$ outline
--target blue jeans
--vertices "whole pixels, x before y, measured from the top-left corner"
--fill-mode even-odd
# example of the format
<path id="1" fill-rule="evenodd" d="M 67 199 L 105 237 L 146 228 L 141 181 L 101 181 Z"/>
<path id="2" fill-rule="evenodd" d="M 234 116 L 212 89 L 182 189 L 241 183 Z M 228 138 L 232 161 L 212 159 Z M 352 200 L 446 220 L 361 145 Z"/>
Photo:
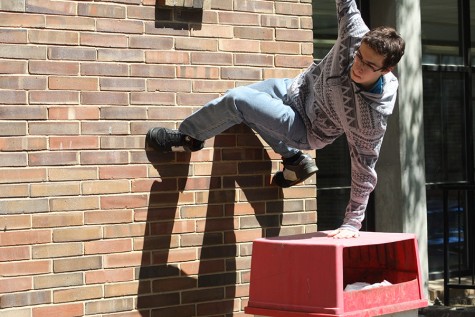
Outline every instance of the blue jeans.
<path id="1" fill-rule="evenodd" d="M 183 121 L 179 127 L 179 131 L 196 139 L 204 141 L 216 135 L 237 124 L 244 123 L 258 133 L 272 148 L 276 152 L 286 159 L 298 153 L 300 148 L 306 150 L 310 149 L 307 139 L 307 133 L 305 125 L 301 117 L 294 108 L 284 103 L 287 93 L 287 89 L 292 79 L 271 79 L 246 86 L 238 87 L 230 90 L 223 96 L 211 101 Z"/>

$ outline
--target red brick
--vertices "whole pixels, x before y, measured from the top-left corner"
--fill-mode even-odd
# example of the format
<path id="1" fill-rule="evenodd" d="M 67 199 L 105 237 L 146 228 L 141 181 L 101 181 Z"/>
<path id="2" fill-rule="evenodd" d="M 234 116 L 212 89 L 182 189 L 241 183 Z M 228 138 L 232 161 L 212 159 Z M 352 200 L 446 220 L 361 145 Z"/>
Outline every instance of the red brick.
<path id="1" fill-rule="evenodd" d="M 82 152 L 80 161 L 82 165 L 95 165 L 106 164 L 110 165 L 115 164 L 126 164 L 128 161 L 128 152 L 124 151 L 94 151 L 90 152 Z"/>
<path id="2" fill-rule="evenodd" d="M 126 16 L 126 9 L 124 6 L 104 4 L 92 3 L 78 3 L 78 15 L 83 16 L 88 16 L 104 18 L 106 17 L 111 18 L 120 18 L 124 19 Z"/>
<path id="3" fill-rule="evenodd" d="M 27 61 L 19 61 L 5 60 L 1 60 L 0 63 L 0 74 L 25 74 L 27 73 L 28 63 Z"/>
<path id="4" fill-rule="evenodd" d="M 33 215 L 32 220 L 32 224 L 33 228 L 43 228 L 66 227 L 79 226 L 83 224 L 83 217 L 82 213 L 76 212 L 70 212 L 65 215 L 61 213 L 54 213 L 43 215 Z M 50 187 L 43 191 L 46 193 L 40 192 L 35 186 L 34 191 L 42 195 L 46 194 L 47 190 L 53 191 Z M 70 191 L 70 195 L 78 195 L 79 191 L 77 187 Z M 47 184 L 53 188 L 60 187 L 52 184 Z M 57 196 L 65 195 L 66 194 L 59 191 Z M 66 188 L 69 186 L 62 185 Z"/>
<path id="5" fill-rule="evenodd" d="M 47 199 L 4 199 L 0 201 L 0 210 L 4 210 L 10 214 L 18 214 L 28 212 L 28 213 L 47 212 L 49 209 Z"/>
<path id="6" fill-rule="evenodd" d="M 79 93 L 72 91 L 31 91 L 29 94 L 29 99 L 31 104 L 79 104 Z"/>
<path id="7" fill-rule="evenodd" d="M 224 92 L 230 89 L 234 88 L 234 82 L 232 81 L 218 80 L 220 81 L 194 81 L 193 86 L 193 91 L 196 92 L 204 93 L 217 92 Z"/>
<path id="8" fill-rule="evenodd" d="M 301 30 L 281 29 L 277 29 L 276 32 L 276 39 L 277 41 L 302 42 L 307 42 L 313 39 L 313 31 L 311 30 Z"/>
<path id="9" fill-rule="evenodd" d="M 274 58 L 272 55 L 252 54 L 239 54 L 234 57 L 236 66 L 253 66 L 268 67 L 272 67 L 274 64 Z"/>
<path id="10" fill-rule="evenodd" d="M 267 1 L 251 0 L 249 1 L 243 1 L 235 3 L 234 10 L 237 11 L 257 12 L 262 13 L 273 13 L 274 7 L 274 3 Z"/>
<path id="11" fill-rule="evenodd" d="M 21 145 L 25 138 L 14 138 L 14 136 L 25 136 L 27 132 L 27 127 L 26 122 L 10 121 L 0 122 L 0 139 L 0 149 L 3 151 L 16 150 L 21 149 L 25 149 L 26 145 L 21 147 Z M 4 115 L 8 115 L 8 111 L 2 112 L 0 109 L 0 117 Z M 11 109 L 16 109 L 16 107 L 11 107 Z M 15 119 L 14 117 L 9 119 Z"/>
<path id="12" fill-rule="evenodd" d="M 83 107 L 85 106 L 79 108 L 75 107 L 48 107 L 48 118 L 51 120 L 98 120 L 100 116 L 100 111 L 98 107 Z"/>
<path id="13" fill-rule="evenodd" d="M 0 245 L 3 246 L 19 245 L 36 244 L 46 243 L 51 242 L 51 230 L 30 230 L 28 231 L 6 231 L 0 232 Z"/>
<path id="14" fill-rule="evenodd" d="M 28 183 L 32 182 L 45 181 L 47 176 L 45 168 L 29 168 L 21 169 L 16 168 L 12 169 L 2 169 L 2 173 L 0 173 L 0 183 Z"/>
<path id="15" fill-rule="evenodd" d="M 14 44 L 5 44 L 0 46 L 0 58 L 28 59 L 33 59 L 42 60 L 46 59 L 46 48 L 39 46 L 21 46 Z"/>
<path id="16" fill-rule="evenodd" d="M 77 62 L 48 61 L 39 61 L 29 60 L 29 70 L 30 74 L 48 74 L 55 75 L 79 75 L 79 63 Z"/>
<path id="17" fill-rule="evenodd" d="M 77 8 L 77 4 L 73 2 L 60 1 L 52 0 L 28 0 L 26 3 L 26 12 L 43 13 L 48 14 L 71 15 L 75 15 Z"/>
<path id="18" fill-rule="evenodd" d="M 260 50 L 260 45 L 259 41 L 252 40 L 238 39 L 221 39 L 219 44 L 220 50 L 234 52 L 259 52 Z"/>
<path id="19" fill-rule="evenodd" d="M 61 181 L 82 180 L 97 179 L 98 175 L 97 167 L 69 167 L 66 169 L 61 167 L 59 168 L 48 168 L 48 176 L 50 181 Z"/>
<path id="20" fill-rule="evenodd" d="M 113 225 L 104 227 L 104 238 L 117 238 L 138 237 L 143 237 L 145 233 L 146 226 L 142 223 L 136 223 L 132 224 Z"/>
<path id="21" fill-rule="evenodd" d="M 117 122 L 110 121 L 106 124 L 103 122 L 82 122 L 82 133 L 85 134 L 102 135 L 129 134 L 129 126 L 128 122 Z M 110 93 L 113 94 L 115 93 Z"/>
<path id="22" fill-rule="evenodd" d="M 27 90 L 35 90 L 46 89 L 46 84 L 47 78 L 42 76 L 2 76 L 0 79 L 0 88 L 4 89 Z"/>
<path id="23" fill-rule="evenodd" d="M 45 30 L 29 30 L 28 36 L 30 43 L 48 44 L 69 45 L 79 45 L 79 34 L 76 32 L 65 31 Z"/>
<path id="24" fill-rule="evenodd" d="M 299 28 L 300 23 L 298 17 L 291 16 L 273 15 L 263 15 L 261 19 L 262 26 L 268 27 L 283 28 L 295 29 Z"/>
<path id="25" fill-rule="evenodd" d="M 262 53 L 277 54 L 277 53 L 282 54 L 300 54 L 300 43 L 284 42 L 262 42 L 261 45 L 261 49 Z"/>
<path id="26" fill-rule="evenodd" d="M 191 92 L 192 88 L 192 80 L 178 79 L 171 80 L 167 79 L 148 79 L 147 82 L 147 91 L 152 91 L 175 92 Z"/>
<path id="27" fill-rule="evenodd" d="M 192 29 L 190 34 L 194 37 L 213 38 L 233 38 L 233 28 L 232 26 L 224 25 L 215 25 L 217 24 L 209 25 L 203 24 L 201 28 L 199 29 Z"/>
<path id="28" fill-rule="evenodd" d="M 30 261 L 16 262 L 0 263 L 0 271 L 3 276 L 27 276 L 37 274 L 43 274 L 51 272 L 51 262 L 48 260 L 40 260 L 36 261 Z M 3 306 L 3 296 L 1 304 Z"/>
<path id="29" fill-rule="evenodd" d="M 280 14 L 295 16 L 311 16 L 312 14 L 312 4 L 308 3 L 307 4 L 303 3 L 295 3 L 277 2 L 275 5 L 275 9 L 276 9 L 275 13 Z"/>
<path id="30" fill-rule="evenodd" d="M 145 91 L 145 80 L 136 78 L 100 78 L 100 86 L 101 90 L 110 91 Z"/>
<path id="31" fill-rule="evenodd" d="M 102 286 L 87 286 L 85 287 L 79 287 L 67 289 L 53 291 L 53 299 L 54 303 L 76 302 L 81 301 L 88 301 L 94 299 L 102 298 L 103 295 Z"/>
<path id="32" fill-rule="evenodd" d="M 237 38 L 245 39 L 260 40 L 273 40 L 274 36 L 274 31 L 272 28 L 256 27 L 235 27 L 234 30 L 234 37 Z"/>
<path id="33" fill-rule="evenodd" d="M 205 94 L 203 93 L 199 94 L 193 93 L 189 94 L 187 93 L 177 94 L 177 103 L 181 105 L 182 106 L 200 106 L 200 107 L 207 103 L 211 100 L 219 97 L 220 95 L 219 93 L 213 94 L 209 93 Z M 194 110 L 192 109 L 183 107 L 183 111 L 190 114 Z M 159 118 L 159 116 L 152 116 L 152 114 L 150 114 L 150 118 Z M 181 120 L 186 117 L 183 116 L 179 119 Z M 155 108 L 153 112 L 157 112 Z"/>
<path id="34" fill-rule="evenodd" d="M 25 5 L 24 1 L 20 1 L 16 2 L 1 2 L 0 5 L 0 10 L 5 11 L 17 11 L 24 12 L 25 10 Z"/>
<path id="35" fill-rule="evenodd" d="M 132 210 L 119 209 L 119 210 L 94 211 L 84 213 L 84 220 L 85 224 L 96 224 L 125 223 L 129 223 L 133 221 L 133 214 Z M 113 181 L 116 182 L 116 180 Z"/>
<path id="36" fill-rule="evenodd" d="M 18 292 L 32 290 L 33 288 L 33 282 L 32 277 L 22 277 L 18 278 L 2 278 L 2 282 L 0 285 L 0 293 L 4 294 L 5 293 Z"/>
<path id="37" fill-rule="evenodd" d="M 257 68 L 246 68 L 230 67 L 228 68 L 223 68 L 221 72 L 221 75 L 223 79 L 232 80 L 248 80 L 257 81 L 262 79 L 261 69 Z"/>
<path id="38" fill-rule="evenodd" d="M 224 11 L 218 13 L 220 23 L 222 24 L 239 25 L 259 25 L 259 15 L 256 14 L 244 13 L 228 12 Z"/>
<path id="39" fill-rule="evenodd" d="M 197 66 L 178 66 L 177 69 L 177 77 L 184 78 L 191 78 L 198 79 L 196 78 L 205 79 L 218 79 L 219 77 L 219 68 L 215 67 Z"/>
<path id="40" fill-rule="evenodd" d="M 32 135 L 75 135 L 79 133 L 79 124 L 75 122 L 30 122 L 29 125 L 29 133 Z"/>
<path id="41" fill-rule="evenodd" d="M 19 307 L 31 306 L 36 305 L 47 304 L 51 303 L 51 292 L 47 291 L 36 291 L 32 292 L 27 292 L 8 294 L 2 296 L 2 300 L 0 303 L 0 308 Z"/>
<path id="42" fill-rule="evenodd" d="M 143 134 L 138 136 L 113 136 L 107 137 L 105 136 L 101 138 L 101 149 L 125 149 L 129 150 L 134 149 L 138 149 L 143 150 L 144 144 L 144 138 Z"/>
<path id="43" fill-rule="evenodd" d="M 26 30 L 5 29 L 4 28 L 0 34 L 0 43 L 19 44 L 26 44 L 27 42 L 27 35 Z"/>
<path id="44" fill-rule="evenodd" d="M 175 104 L 175 93 L 160 93 L 154 92 L 152 93 L 144 92 L 141 93 L 131 93 L 131 97 L 130 104 L 135 105 L 158 105 L 162 106 L 171 105 Z"/>
<path id="45" fill-rule="evenodd" d="M 213 65 L 232 65 L 233 61 L 233 55 L 230 53 L 219 53 L 193 52 L 191 56 L 191 60 L 194 65 L 198 64 Z"/>
<path id="46" fill-rule="evenodd" d="M 109 34 L 87 33 L 81 33 L 80 44 L 84 46 L 102 47 L 119 48 L 126 48 L 128 45 L 128 41 L 127 36 L 120 34 Z"/>
<path id="47" fill-rule="evenodd" d="M 130 182 L 127 180 L 103 180 L 99 181 L 85 181 L 81 183 L 81 192 L 86 195 L 108 194 L 125 193 L 129 192 Z"/>
<path id="48" fill-rule="evenodd" d="M 6 185 L 0 185 L 0 190 L 2 198 L 26 197 L 29 196 L 29 186 L 26 184 L 10 184 Z M 4 219 L 0 219 L 0 228 L 3 228 L 2 223 Z"/>
<path id="49" fill-rule="evenodd" d="M 79 272 L 77 273 L 67 273 L 44 275 L 34 276 L 34 281 L 35 289 L 51 289 L 61 287 L 67 287 L 80 286 L 84 284 L 83 279 L 83 274 Z"/>
<path id="50" fill-rule="evenodd" d="M 50 150 L 71 150 L 76 149 L 74 150 L 83 149 L 99 149 L 99 141 L 98 137 L 92 136 L 78 136 L 56 137 L 52 136 L 50 139 Z"/>
<path id="51" fill-rule="evenodd" d="M 156 36 L 132 35 L 129 39 L 129 47 L 132 48 L 150 49 L 167 50 L 171 50 L 174 46 L 174 42 L 173 38 L 157 38 Z"/>
<path id="52" fill-rule="evenodd" d="M 119 253 L 128 252 L 132 251 L 132 239 L 127 239 L 113 240 L 107 239 L 109 240 L 105 240 L 86 242 L 84 245 L 84 254 L 88 255 L 97 254 Z"/>
<path id="53" fill-rule="evenodd" d="M 81 61 L 96 61 L 96 49 L 92 48 L 74 47 L 48 47 L 48 55 L 49 59 L 55 60 L 59 60 L 66 61 L 64 60 Z"/>
<path id="54" fill-rule="evenodd" d="M 146 20 L 150 20 L 155 21 L 155 8 L 151 6 L 129 6 L 127 10 L 127 18 L 132 19 Z"/>
<path id="55" fill-rule="evenodd" d="M 58 243 L 50 244 L 36 245 L 32 246 L 32 259 L 46 259 L 68 257 L 75 256 L 79 256 L 83 255 L 83 244 L 78 242 L 79 243 L 63 243 L 65 244 Z"/>
<path id="56" fill-rule="evenodd" d="M 124 92 L 81 92 L 81 103 L 87 105 L 105 105 L 103 104 L 112 105 L 128 105 L 128 94 Z"/>
<path id="57" fill-rule="evenodd" d="M 26 153 L 0 153 L 0 167 L 23 167 L 28 165 L 27 160 Z"/>
<path id="58" fill-rule="evenodd" d="M 54 16 L 46 16 L 46 28 L 50 29 L 69 30 L 80 30 L 84 31 L 86 30 L 91 31 L 95 30 L 95 20 L 90 18 L 71 16 Z M 82 38 L 82 33 L 81 36 Z"/>
<path id="59" fill-rule="evenodd" d="M 263 79 L 276 78 L 293 78 L 300 74 L 302 70 L 298 69 L 282 69 L 270 68 L 268 69 L 263 69 Z"/>
<path id="60" fill-rule="evenodd" d="M 59 229 L 54 229 L 53 234 L 53 238 L 54 242 L 66 242 L 77 241 L 82 242 L 92 240 L 96 240 L 102 238 L 102 231 L 100 227 L 96 226 L 87 226 L 83 227 L 79 227 L 62 229 L 58 228 Z"/>
<path id="61" fill-rule="evenodd" d="M 185 52 L 168 51 L 145 51 L 145 60 L 147 63 L 166 64 L 189 64 L 190 60 L 189 53 Z M 172 66 L 167 66 L 170 67 Z"/>
<path id="62" fill-rule="evenodd" d="M 118 283 L 114 284 L 110 284 L 105 286 L 105 296 L 108 297 L 123 297 L 129 295 L 134 295 L 141 291 L 139 291 L 139 289 L 140 284 L 138 282 L 134 281 L 132 282 Z"/>
<path id="63" fill-rule="evenodd" d="M 108 299 L 97 301 L 89 301 L 85 306 L 86 310 L 86 314 L 109 313 L 114 313 L 119 311 L 123 311 L 130 310 L 134 309 L 134 302 L 133 298 L 116 298 L 114 299 Z"/>
<path id="64" fill-rule="evenodd" d="M 115 283 L 119 282 L 132 281 L 134 278 L 134 268 L 120 268 L 118 269 L 104 270 L 85 272 L 85 280 L 86 284 L 96 284 Z"/>
<path id="65" fill-rule="evenodd" d="M 26 104 L 27 102 L 27 95 L 26 91 L 6 90 L 0 90 L 0 104 Z M 2 115 L 1 111 L 0 115 Z"/>
<path id="66" fill-rule="evenodd" d="M 72 303 L 70 304 L 58 305 L 38 307 L 34 307 L 32 310 L 32 317 L 44 317 L 57 316 L 70 317 L 83 316 L 84 314 L 83 303 Z"/>
<path id="67" fill-rule="evenodd" d="M 108 268 L 129 267 L 133 267 L 140 266 L 142 261 L 142 253 L 140 252 L 128 252 L 130 253 L 104 255 L 105 260 L 104 261 L 104 268 Z"/>
<path id="68" fill-rule="evenodd" d="M 144 25 L 142 21 L 134 20 L 124 20 L 102 19 L 97 19 L 96 23 L 96 27 L 97 31 L 102 32 L 108 32 L 126 34 L 142 34 L 144 30 Z"/>
<path id="69" fill-rule="evenodd" d="M 99 202 L 97 197 L 87 197 L 77 196 L 79 197 L 63 198 L 52 198 L 50 201 L 50 205 L 51 211 L 66 211 L 71 210 L 75 211 L 84 210 L 91 210 L 98 209 Z"/>
<path id="70" fill-rule="evenodd" d="M 68 272 L 82 271 L 98 269 L 102 267 L 102 258 L 99 256 L 83 256 L 75 258 L 59 259 L 53 260 L 53 268 L 55 273 Z"/>
<path id="71" fill-rule="evenodd" d="M 39 152 L 37 153 L 33 152 L 29 153 L 29 166 L 42 166 L 47 165 L 47 166 L 70 165 L 75 165 L 79 163 L 78 156 L 78 152 L 68 152 L 63 151 L 59 152 Z"/>
<path id="72" fill-rule="evenodd" d="M 214 39 L 210 39 L 202 38 L 204 39 L 194 38 L 191 42 L 189 38 L 177 38 L 175 41 L 175 48 L 178 50 L 183 50 L 206 51 L 217 51 L 218 47 L 218 41 Z"/>
<path id="73" fill-rule="evenodd" d="M 90 91 L 99 90 L 99 82 L 98 78 L 78 77 L 60 77 L 52 76 L 48 78 L 48 88 L 54 90 L 73 90 Z"/>
<path id="74" fill-rule="evenodd" d="M 23 260 L 29 260 L 31 257 L 30 245 L 25 245 L 24 246 L 20 246 L 4 247 L 0 248 L 0 262 L 18 261 Z"/>
<path id="75" fill-rule="evenodd" d="M 10 13 L 0 12 L 0 26 L 5 27 L 31 27 L 36 28 L 45 27 L 45 16 L 41 15 L 29 14 L 27 15 L 23 13 Z M 3 4 L 6 2 L 2 2 L 2 6 Z"/>
<path id="76" fill-rule="evenodd" d="M 111 107 L 103 108 L 101 112 L 101 119 L 108 120 L 143 120 L 147 119 L 147 109 L 144 107 L 134 107 L 130 106 L 128 107 Z"/>
<path id="77" fill-rule="evenodd" d="M 309 66 L 313 61 L 313 57 L 311 56 L 294 56 L 290 55 L 286 56 L 283 55 L 279 55 L 275 57 L 275 65 L 279 67 L 300 68 L 305 68 Z"/>
<path id="78" fill-rule="evenodd" d="M 130 195 L 111 196 L 101 197 L 101 207 L 104 209 L 127 208 L 134 208 L 147 206 L 148 200 L 148 196 L 143 194 L 134 194 Z"/>

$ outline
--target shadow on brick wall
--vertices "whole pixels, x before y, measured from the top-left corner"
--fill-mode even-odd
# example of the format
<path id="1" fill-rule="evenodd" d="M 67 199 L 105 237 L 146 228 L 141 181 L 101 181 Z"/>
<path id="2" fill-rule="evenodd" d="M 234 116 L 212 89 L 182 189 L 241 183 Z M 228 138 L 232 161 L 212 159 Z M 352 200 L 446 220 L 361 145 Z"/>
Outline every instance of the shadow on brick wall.
<path id="1" fill-rule="evenodd" d="M 200 190 L 204 195 L 208 194 L 207 205 L 189 206 L 179 205 L 181 195 L 193 194 L 185 188 L 190 166 L 190 154 L 182 153 L 161 155 L 149 153 L 149 158 L 161 176 L 161 182 L 155 182 L 151 189 L 144 242 L 142 264 L 137 273 L 140 280 L 137 308 L 143 317 L 155 317 L 230 316 L 236 309 L 236 298 L 242 297 L 246 302 L 250 263 L 251 244 L 237 232 L 235 228 L 261 230 L 262 236 L 278 236 L 281 228 L 283 206 L 281 189 L 269 183 L 272 167 L 272 163 L 259 140 L 252 131 L 242 124 L 229 130 L 232 134 L 225 133 L 215 137 L 212 169 L 209 182 L 209 189 Z M 193 224 L 196 220 L 196 232 L 181 233 L 172 231 L 174 226 L 185 231 L 191 229 L 187 225 Z M 238 173 L 226 175 L 225 166 L 235 164 Z M 236 205 L 236 192 L 239 188 L 245 196 L 240 195 L 240 200 L 248 201 Z M 193 255 L 198 251 L 198 262 L 186 258 Z M 230 138 L 237 140 L 237 145 L 231 145 Z M 241 210 L 250 207 L 254 214 Z"/>
<path id="2" fill-rule="evenodd" d="M 155 28 L 160 29 L 187 30 L 200 30 L 203 17 L 203 8 L 191 8 L 176 6 L 175 7 L 167 6 L 157 5 L 155 7 Z"/>

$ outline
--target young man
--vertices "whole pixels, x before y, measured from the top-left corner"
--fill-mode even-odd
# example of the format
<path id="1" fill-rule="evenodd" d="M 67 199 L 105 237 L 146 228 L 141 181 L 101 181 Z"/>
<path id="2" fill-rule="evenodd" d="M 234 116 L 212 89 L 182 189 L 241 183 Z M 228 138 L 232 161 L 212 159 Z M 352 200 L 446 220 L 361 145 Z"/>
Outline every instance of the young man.
<path id="1" fill-rule="evenodd" d="M 399 82 L 391 72 L 404 54 L 405 42 L 393 28 L 380 27 L 370 31 L 363 21 L 354 0 L 336 0 L 339 28 L 338 39 L 328 55 L 319 64 L 313 64 L 304 72 L 294 79 L 272 79 L 228 91 L 225 95 L 210 102 L 182 122 L 178 131 L 159 127 L 151 129 L 147 134 L 146 140 L 150 146 L 159 151 L 165 152 L 177 149 L 192 151 L 200 150 L 205 140 L 218 134 L 234 125 L 243 122 L 256 131 L 283 159 L 284 170 L 274 175 L 273 182 L 282 187 L 288 187 L 303 181 L 318 171 L 314 160 L 299 150 L 319 149 L 331 143 L 338 137 L 344 134 L 348 141 L 351 160 L 351 195 L 341 227 L 329 235 L 338 238 L 356 237 L 363 221 L 368 199 L 376 184 L 377 178 L 375 168 L 386 127 L 388 116 L 393 112 Z"/>

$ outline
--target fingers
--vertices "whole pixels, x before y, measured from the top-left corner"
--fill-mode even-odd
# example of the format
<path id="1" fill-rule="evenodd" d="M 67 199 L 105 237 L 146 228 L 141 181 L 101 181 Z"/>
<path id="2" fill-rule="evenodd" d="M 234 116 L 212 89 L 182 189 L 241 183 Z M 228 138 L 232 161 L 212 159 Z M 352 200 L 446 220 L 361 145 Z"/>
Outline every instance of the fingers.
<path id="1" fill-rule="evenodd" d="M 336 239 L 343 239 L 354 238 L 359 237 L 359 232 L 355 231 L 348 230 L 344 229 L 337 229 L 333 231 L 332 231 L 329 233 L 328 234 L 329 237 L 332 237 Z"/>

